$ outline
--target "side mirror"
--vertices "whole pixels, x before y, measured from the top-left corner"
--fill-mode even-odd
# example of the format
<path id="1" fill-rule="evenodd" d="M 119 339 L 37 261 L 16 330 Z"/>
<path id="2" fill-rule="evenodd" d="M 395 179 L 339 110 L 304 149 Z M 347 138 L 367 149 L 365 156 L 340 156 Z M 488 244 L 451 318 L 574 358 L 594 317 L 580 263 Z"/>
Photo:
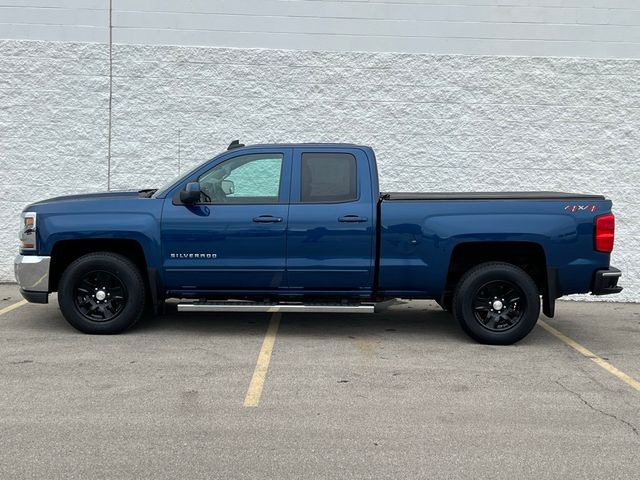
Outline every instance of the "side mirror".
<path id="1" fill-rule="evenodd" d="M 221 184 L 221 188 L 224 194 L 226 195 L 230 195 L 235 193 L 235 185 L 233 181 L 229 180 L 222 180 Z"/>
<path id="2" fill-rule="evenodd" d="M 201 197 L 201 190 L 199 182 L 190 182 L 186 185 L 184 190 L 180 191 L 180 201 L 185 204 L 191 204 L 199 202 Z"/>

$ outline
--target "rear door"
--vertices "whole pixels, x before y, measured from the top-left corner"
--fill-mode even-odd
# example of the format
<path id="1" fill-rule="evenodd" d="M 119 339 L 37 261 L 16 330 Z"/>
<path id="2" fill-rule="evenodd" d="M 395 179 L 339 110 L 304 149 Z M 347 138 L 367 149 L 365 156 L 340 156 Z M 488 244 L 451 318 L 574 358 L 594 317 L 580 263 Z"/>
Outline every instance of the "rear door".
<path id="1" fill-rule="evenodd" d="M 293 149 L 291 202 L 289 212 L 287 243 L 287 274 L 289 289 L 295 291 L 341 292 L 350 291 L 363 294 L 372 289 L 375 225 L 375 216 L 369 160 L 361 149 L 314 147 L 310 146 Z"/>

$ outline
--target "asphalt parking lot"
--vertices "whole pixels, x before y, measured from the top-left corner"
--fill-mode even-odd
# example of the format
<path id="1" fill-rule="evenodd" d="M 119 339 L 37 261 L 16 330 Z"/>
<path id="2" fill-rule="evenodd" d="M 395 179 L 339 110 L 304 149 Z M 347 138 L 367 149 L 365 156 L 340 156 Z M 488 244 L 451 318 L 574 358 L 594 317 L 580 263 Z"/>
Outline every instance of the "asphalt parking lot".
<path id="1" fill-rule="evenodd" d="M 154 478 L 281 478 L 507 478 L 637 478 L 640 467 L 640 391 L 539 326 L 516 346 L 498 347 L 475 344 L 432 301 L 399 304 L 374 315 L 284 314 L 279 320 L 272 314 L 178 314 L 173 310 L 161 317 L 145 320 L 127 334 L 116 336 L 90 336 L 77 333 L 63 320 L 54 297 L 49 305 L 23 305 L 0 315 L 0 478 Z M 544 320 L 635 382 L 640 379 L 640 304 L 559 302 L 556 318 Z M 0 310 L 21 300 L 14 285 L 1 285 Z"/>

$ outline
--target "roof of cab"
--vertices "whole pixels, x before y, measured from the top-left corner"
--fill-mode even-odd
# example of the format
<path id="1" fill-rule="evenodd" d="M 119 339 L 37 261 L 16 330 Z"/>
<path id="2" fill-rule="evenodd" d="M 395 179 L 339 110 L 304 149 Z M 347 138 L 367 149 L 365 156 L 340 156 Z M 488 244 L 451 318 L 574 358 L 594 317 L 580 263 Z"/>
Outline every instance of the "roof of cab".
<path id="1" fill-rule="evenodd" d="M 244 145 L 241 147 L 235 147 L 238 148 L 261 147 L 286 147 L 290 148 L 301 147 L 326 147 L 333 148 L 337 147 L 364 148 L 372 148 L 366 145 L 347 143 L 333 143 L 311 142 L 303 142 L 301 143 L 276 143 L 254 144 Z"/>

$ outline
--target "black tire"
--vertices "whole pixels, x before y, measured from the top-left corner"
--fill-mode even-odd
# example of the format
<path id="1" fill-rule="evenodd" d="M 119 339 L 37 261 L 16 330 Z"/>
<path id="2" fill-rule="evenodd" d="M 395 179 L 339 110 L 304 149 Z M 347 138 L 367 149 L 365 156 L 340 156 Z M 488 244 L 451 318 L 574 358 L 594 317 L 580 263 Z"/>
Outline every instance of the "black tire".
<path id="1" fill-rule="evenodd" d="M 515 343 L 525 337 L 534 328 L 540 313 L 540 298 L 537 286 L 531 277 L 522 269 L 509 263 L 492 262 L 478 265 L 465 273 L 458 283 L 454 293 L 453 314 L 465 332 L 475 340 L 481 343 L 496 345 L 507 345 Z"/>
<path id="2" fill-rule="evenodd" d="M 82 332 L 92 334 L 115 334 L 123 332 L 131 327 L 140 319 L 145 307 L 145 284 L 138 267 L 127 258 L 117 254 L 106 252 L 97 252 L 82 256 L 70 264 L 62 274 L 58 290 L 58 303 L 65 318 L 73 327 Z"/>

